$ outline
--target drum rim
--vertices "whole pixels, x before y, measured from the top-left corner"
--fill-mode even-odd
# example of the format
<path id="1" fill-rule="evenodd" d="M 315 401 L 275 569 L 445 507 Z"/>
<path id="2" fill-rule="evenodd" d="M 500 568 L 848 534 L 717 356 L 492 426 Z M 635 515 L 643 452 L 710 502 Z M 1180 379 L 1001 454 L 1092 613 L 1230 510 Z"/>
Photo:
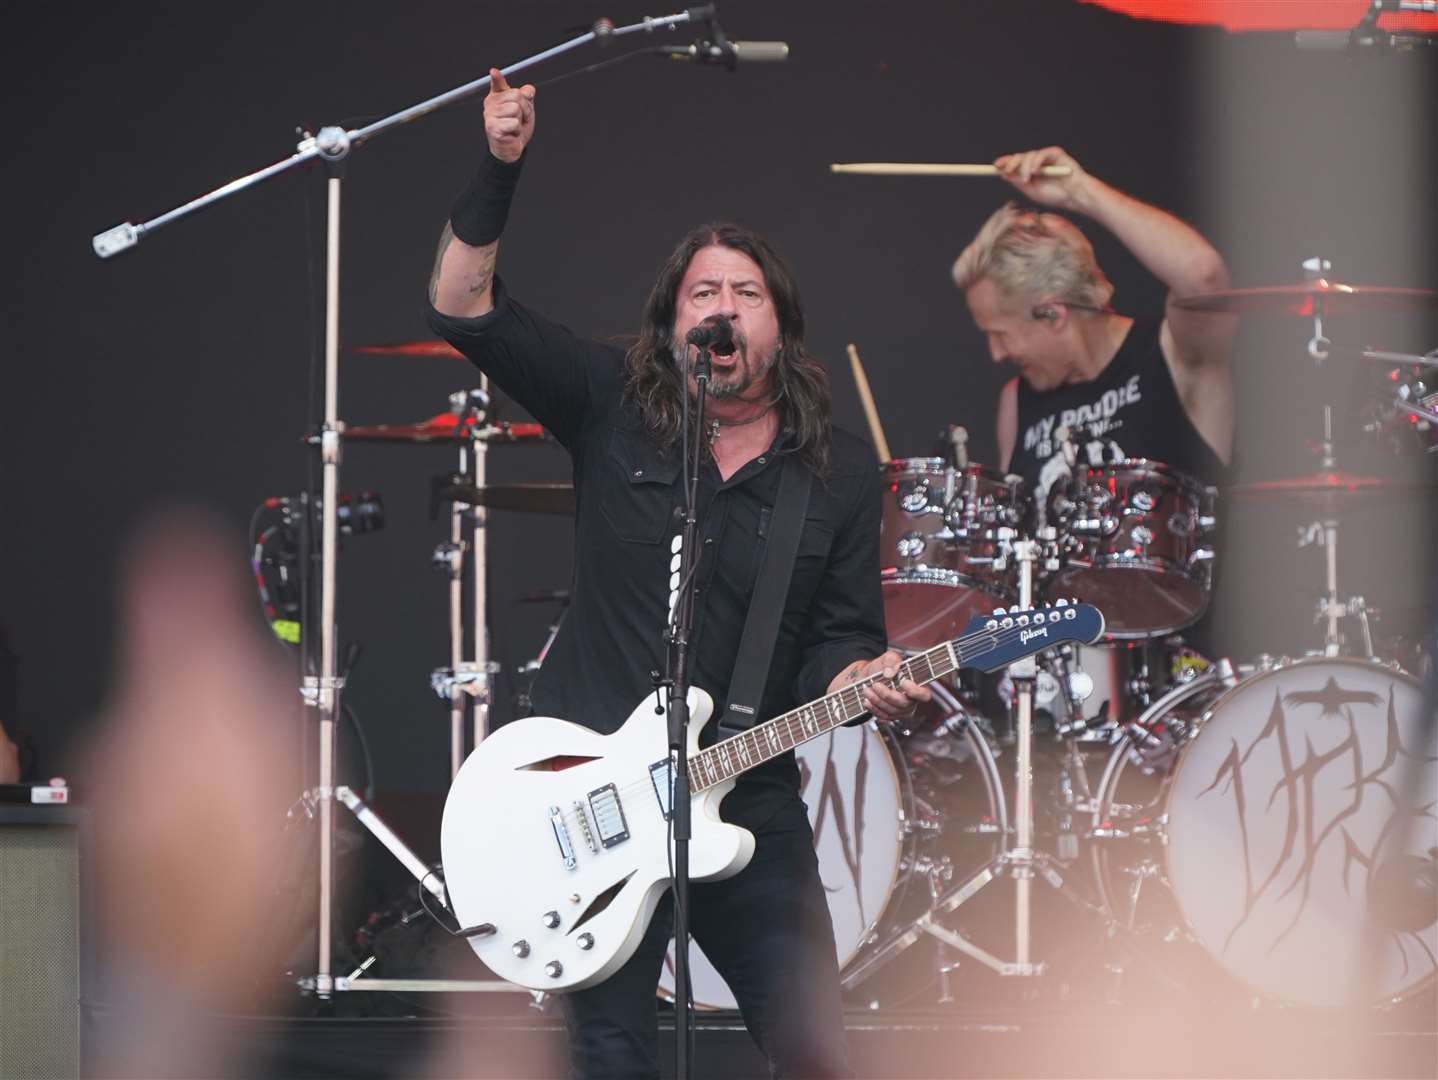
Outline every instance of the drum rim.
<path id="1" fill-rule="evenodd" d="M 1095 473 L 1103 473 L 1126 469 L 1135 469 L 1147 472 L 1153 472 L 1178 481 L 1180 485 L 1194 489 L 1197 494 L 1212 498 L 1217 496 L 1217 488 L 1213 485 L 1205 483 L 1193 474 L 1161 461 L 1145 458 L 1131 458 L 1124 461 L 1097 465 L 1078 464 L 1075 469 L 1076 475 L 1081 469 L 1084 474 Z"/>
<path id="2" fill-rule="evenodd" d="M 1204 617 L 1212 603 L 1211 572 L 1205 574 L 1200 568 L 1199 577 L 1194 583 L 1207 585 L 1205 601 L 1200 609 L 1184 621 L 1167 624 L 1158 628 L 1128 629 L 1118 629 L 1106 627 L 1102 640 L 1124 641 L 1145 640 L 1179 632 L 1192 626 Z M 1085 569 L 1120 570 L 1144 570 L 1152 568 L 1148 564 L 1163 564 L 1157 568 L 1165 570 L 1176 565 L 1169 560 L 1145 558 L 1111 565 L 1096 565 L 1092 562 L 1073 561 L 1044 579 L 1042 594 L 1045 600 L 1058 599 L 1052 595 L 1056 590 L 1071 595 L 1059 585 L 1060 576 L 1071 566 L 1078 566 Z M 1188 577 L 1186 573 L 1179 571 L 1174 575 Z"/>
<path id="3" fill-rule="evenodd" d="M 951 568 L 923 564 L 913 567 L 885 567 L 880 570 L 881 586 L 887 584 L 910 585 L 936 585 L 948 588 L 970 588 L 993 594 L 994 590 L 983 587 L 986 583 L 980 579 L 971 577 Z M 1014 590 L 1005 590 L 1005 595 L 1012 597 Z"/>
<path id="4" fill-rule="evenodd" d="M 1017 474 L 980 463 L 973 462 L 960 469 L 954 466 L 947 458 L 932 456 L 893 458 L 880 463 L 880 469 L 886 475 L 902 475 L 907 473 L 945 475 L 952 472 L 957 476 L 972 477 L 991 480 L 998 486 L 1013 487 L 1023 487 L 1023 478 Z"/>
<path id="5" fill-rule="evenodd" d="M 1278 675 L 1296 668 L 1321 663 L 1336 663 L 1369 670 L 1382 670 L 1407 680 L 1421 693 L 1422 681 L 1398 664 L 1374 657 L 1310 655 L 1299 657 L 1285 656 L 1263 663 L 1233 665 L 1234 685 L 1223 688 L 1194 719 L 1195 731 L 1179 747 L 1172 767 L 1164 782 L 1161 799 L 1163 817 L 1162 842 L 1157 850 L 1169 894 L 1172 898 L 1184 931 L 1202 951 L 1240 987 L 1268 1005 L 1317 1011 L 1342 1011 L 1353 1007 L 1293 1000 L 1255 986 L 1214 955 L 1194 930 L 1194 925 L 1178 891 L 1172 884 L 1169 829 L 1171 804 L 1175 783 L 1198 733 L 1206 728 L 1221 708 L 1234 694 L 1265 677 Z M 1438 964 L 1421 979 L 1409 987 L 1367 1003 L 1368 1008 L 1405 1001 L 1424 991 L 1438 979 Z M 1221 679 L 1220 659 L 1210 671 L 1164 695 L 1137 718 L 1136 724 L 1159 713 L 1159 708 L 1182 690 L 1196 690 L 1202 681 L 1212 677 Z M 1126 739 L 1115 747 L 1114 756 L 1125 753 L 1131 740 Z"/>

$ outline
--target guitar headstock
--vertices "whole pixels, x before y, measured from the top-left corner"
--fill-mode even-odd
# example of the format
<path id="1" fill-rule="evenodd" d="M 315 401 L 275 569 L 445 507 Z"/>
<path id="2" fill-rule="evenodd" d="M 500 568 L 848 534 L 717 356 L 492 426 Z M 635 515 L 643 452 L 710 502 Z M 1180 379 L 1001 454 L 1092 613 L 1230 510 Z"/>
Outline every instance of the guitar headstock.
<path id="1" fill-rule="evenodd" d="M 1091 644 L 1104 633 L 1105 621 L 1099 609 L 1090 604 L 1073 601 L 1059 600 L 1051 604 L 1035 608 L 996 609 L 992 615 L 973 617 L 960 640 L 964 643 L 964 664 L 986 671 L 993 671 L 1047 648 L 1066 643 Z"/>

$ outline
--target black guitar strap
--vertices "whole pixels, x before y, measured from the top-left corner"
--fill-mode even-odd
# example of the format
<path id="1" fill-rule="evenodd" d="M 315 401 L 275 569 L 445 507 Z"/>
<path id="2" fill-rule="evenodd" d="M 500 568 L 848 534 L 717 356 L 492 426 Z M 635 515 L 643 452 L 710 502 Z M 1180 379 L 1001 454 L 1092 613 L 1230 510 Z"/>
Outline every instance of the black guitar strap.
<path id="1" fill-rule="evenodd" d="M 728 738 L 751 727 L 755 722 L 762 701 L 812 487 L 812 474 L 795 453 L 786 455 L 760 567 L 754 587 L 724 709 L 720 717 L 719 738 Z"/>

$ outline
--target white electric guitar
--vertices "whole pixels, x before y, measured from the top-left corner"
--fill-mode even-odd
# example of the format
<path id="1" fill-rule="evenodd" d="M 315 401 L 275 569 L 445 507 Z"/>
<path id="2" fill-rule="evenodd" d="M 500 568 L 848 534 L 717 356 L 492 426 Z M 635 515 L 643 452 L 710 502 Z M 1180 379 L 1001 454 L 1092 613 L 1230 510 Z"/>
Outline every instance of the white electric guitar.
<path id="1" fill-rule="evenodd" d="M 655 712 L 655 696 L 649 695 L 614 734 L 605 735 L 561 719 L 533 717 L 505 726 L 482 742 L 459 770 L 446 801 L 442 827 L 442 853 L 449 900 L 479 958 L 500 977 L 536 991 L 565 992 L 592 986 L 617 971 L 635 951 L 669 882 L 671 773 L 665 720 Z M 697 738 L 714 710 L 710 696 L 699 688 L 690 689 L 689 762 L 692 802 L 691 880 L 731 877 L 747 864 L 756 844 L 752 832 L 720 821 L 719 806 L 739 774 L 867 713 L 860 694 L 875 675 L 700 751 Z M 899 676 L 923 685 L 966 667 L 992 671 L 1055 644 L 1094 642 L 1105 629 L 1102 614 L 1091 605 L 1059 603 L 1052 607 L 975 618 L 962 636 L 904 661 Z"/>

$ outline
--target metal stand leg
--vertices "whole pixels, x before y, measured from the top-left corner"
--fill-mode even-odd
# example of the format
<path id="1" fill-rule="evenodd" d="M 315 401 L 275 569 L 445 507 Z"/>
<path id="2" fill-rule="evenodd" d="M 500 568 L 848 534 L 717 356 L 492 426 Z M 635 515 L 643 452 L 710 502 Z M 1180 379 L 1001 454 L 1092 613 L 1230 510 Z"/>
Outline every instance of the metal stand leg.
<path id="1" fill-rule="evenodd" d="M 845 986 L 853 986 L 926 933 L 948 947 L 973 958 L 1003 976 L 1036 976 L 1044 973 L 1046 964 L 1032 960 L 1032 885 L 1036 873 L 1078 907 L 1104 919 L 1107 926 L 1116 926 L 1103 910 L 1074 893 L 1060 872 L 1062 864 L 1048 853 L 1035 851 L 1032 757 L 1034 692 L 1037 675 L 1037 659 L 1030 657 L 1008 668 L 1015 685 L 1016 770 L 1012 842 L 1005 830 L 1003 849 L 982 868 L 941 896 L 935 896 L 929 910 L 908 927 L 892 933 L 865 964 L 846 975 Z M 939 916 L 952 912 L 1006 873 L 1015 879 L 1014 929 L 1014 960 L 1004 961 L 938 921 Z M 1019 610 L 1032 607 L 1034 565 L 1041 556 L 1040 542 L 1017 539 L 1012 530 L 1001 529 L 1000 538 L 1007 546 L 1007 555 L 1019 562 Z"/>

